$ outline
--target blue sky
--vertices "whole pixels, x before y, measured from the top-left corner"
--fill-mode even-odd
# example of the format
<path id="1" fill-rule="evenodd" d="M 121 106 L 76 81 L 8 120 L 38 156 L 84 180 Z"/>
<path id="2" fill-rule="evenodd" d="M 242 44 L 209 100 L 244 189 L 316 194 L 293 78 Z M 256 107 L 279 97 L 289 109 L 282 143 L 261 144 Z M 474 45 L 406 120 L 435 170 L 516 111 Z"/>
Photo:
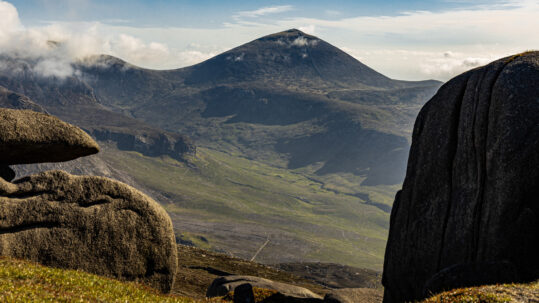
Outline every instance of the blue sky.
<path id="1" fill-rule="evenodd" d="M 0 21 L 0 51 L 19 48 L 26 49 L 29 42 L 38 48 L 48 40 L 59 40 L 68 45 L 68 56 L 78 57 L 96 53 L 107 53 L 144 67 L 164 69 L 181 67 L 197 63 L 221 52 L 264 35 L 292 28 L 298 28 L 321 38 L 344 50 L 364 63 L 393 78 L 414 80 L 431 78 L 445 80 L 459 73 L 506 55 L 530 49 L 539 49 L 539 0 L 471 1 L 467 0 L 407 1 L 353 1 L 349 0 L 317 1 L 225 1 L 200 0 L 196 1 L 92 0 L 0 0 L 0 15 L 7 17 Z"/>
<path id="2" fill-rule="evenodd" d="M 114 1 L 98 0 L 14 0 L 8 1 L 18 8 L 21 20 L 28 25 L 37 25 L 41 22 L 48 21 L 85 21 L 118 22 L 138 26 L 161 26 L 209 28 L 218 26 L 231 21 L 236 14 L 243 11 L 255 11 L 261 8 L 274 7 L 291 7 L 282 12 L 279 17 L 304 17 L 334 19 L 361 16 L 393 16 L 412 11 L 429 11 L 436 12 L 455 9 L 470 8 L 476 8 L 481 5 L 491 5 L 503 3 L 505 1 L 487 1 L 445 0 L 429 1 L 421 0 L 399 1 L 357 1 L 349 0 L 315 1 L 228 1 L 209 0 L 187 1 L 159 0 L 155 1 L 145 0 L 118 0 Z"/>

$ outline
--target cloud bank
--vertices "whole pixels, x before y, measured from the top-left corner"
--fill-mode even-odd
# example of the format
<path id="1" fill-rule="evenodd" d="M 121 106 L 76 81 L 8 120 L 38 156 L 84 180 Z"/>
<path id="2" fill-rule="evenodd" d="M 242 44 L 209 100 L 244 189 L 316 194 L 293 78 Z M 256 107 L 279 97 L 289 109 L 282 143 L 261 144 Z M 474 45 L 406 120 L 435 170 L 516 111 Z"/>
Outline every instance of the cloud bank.
<path id="1" fill-rule="evenodd" d="M 7 1 L 0 1 L 0 53 L 0 70 L 13 72 L 23 72 L 18 70 L 12 70 L 16 62 L 22 60 L 30 65 L 30 70 L 39 76 L 48 77 L 64 78 L 78 74 L 72 63 L 80 59 L 97 54 L 107 54 L 119 57 L 133 64 L 153 68 L 169 68 L 194 64 L 209 58 L 218 53 L 213 51 L 205 52 L 188 47 L 180 51 L 170 50 L 166 44 L 155 42 L 146 42 L 134 36 L 113 31 L 109 32 L 108 26 L 97 22 L 62 23 L 58 22 L 39 27 L 27 28 L 21 22 L 17 9 Z"/>
<path id="2" fill-rule="evenodd" d="M 0 1 L 0 53 L 24 57 L 41 58 L 34 70 L 45 76 L 55 75 L 61 77 L 73 73 L 69 63 L 80 57 L 102 53 L 116 56 L 133 64 L 149 68 L 166 69 L 177 68 L 198 63 L 221 52 L 264 35 L 292 28 L 298 28 L 336 45 L 369 66 L 392 78 L 409 80 L 430 79 L 446 80 L 464 71 L 504 56 L 531 49 L 539 49 L 539 36 L 536 32 L 539 27 L 539 3 L 534 0 L 511 0 L 501 3 L 435 12 L 425 11 L 404 12 L 394 16 L 363 16 L 344 18 L 333 15 L 331 19 L 302 17 L 290 17 L 290 11 L 300 15 L 304 10 L 291 5 L 267 6 L 255 10 L 238 12 L 229 17 L 229 21 L 219 26 L 205 28 L 157 27 L 137 27 L 115 22 L 108 23 L 92 22 L 51 22 L 46 26 L 26 27 L 22 24 L 15 7 L 6 1 Z M 55 48 L 50 46 L 50 40 L 60 42 Z"/>
<path id="3" fill-rule="evenodd" d="M 283 27 L 306 26 L 316 27 L 318 35 L 327 34 L 333 42 L 370 66 L 394 78 L 415 79 L 433 78 L 446 80 L 460 73 L 498 58 L 531 49 L 539 49 L 539 36 L 537 32 L 539 25 L 539 1 L 508 1 L 494 5 L 451 10 L 438 12 L 422 11 L 405 12 L 396 16 L 365 16 L 332 20 L 305 18 L 286 19 L 277 22 Z M 443 55 L 449 52 L 451 56 Z"/>
<path id="4" fill-rule="evenodd" d="M 286 12 L 293 10 L 293 6 L 291 5 L 283 5 L 279 6 L 263 7 L 255 10 L 249 11 L 242 11 L 238 12 L 235 16 L 237 18 L 244 17 L 249 18 L 253 18 L 262 16 L 270 14 L 274 14 Z"/>

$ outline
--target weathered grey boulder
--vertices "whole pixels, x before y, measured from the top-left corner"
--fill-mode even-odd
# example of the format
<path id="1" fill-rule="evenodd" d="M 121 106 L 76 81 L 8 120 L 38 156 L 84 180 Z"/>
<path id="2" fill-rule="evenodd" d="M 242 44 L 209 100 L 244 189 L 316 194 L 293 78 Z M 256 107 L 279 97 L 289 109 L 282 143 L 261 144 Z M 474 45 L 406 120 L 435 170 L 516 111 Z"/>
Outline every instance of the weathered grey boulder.
<path id="1" fill-rule="evenodd" d="M 79 157 L 97 153 L 99 150 L 97 143 L 87 134 L 77 127 L 62 121 L 55 117 L 49 115 L 28 110 L 19 110 L 0 108 L 0 163 L 9 165 L 16 164 L 24 164 L 46 162 L 58 162 L 71 160 Z"/>
<path id="2" fill-rule="evenodd" d="M 324 302 L 331 303 L 378 303 L 382 302 L 383 298 L 383 291 L 377 289 L 365 288 L 344 288 L 340 289 L 335 289 L 328 293 L 324 298 Z"/>
<path id="3" fill-rule="evenodd" d="M 322 297 L 305 288 L 293 285 L 278 282 L 258 277 L 250 276 L 233 275 L 216 278 L 207 290 L 206 297 L 212 297 L 223 296 L 240 285 L 248 283 L 255 287 L 275 290 L 284 295 L 297 298 L 314 298 L 321 299 Z"/>
<path id="4" fill-rule="evenodd" d="M 385 288 L 384 302 L 413 301 L 447 288 L 496 282 L 529 281 L 539 278 L 538 244 L 539 238 L 539 52 L 529 52 L 496 61 L 486 66 L 469 71 L 447 82 L 422 109 L 415 124 L 406 177 L 401 191 L 397 193 L 390 219 L 390 229 L 385 258 L 383 281 Z M 489 275 L 484 275 L 485 263 L 494 266 Z"/>
<path id="5" fill-rule="evenodd" d="M 74 176 L 61 171 L 50 171 L 16 180 L 13 184 L 0 179 L 0 255 L 28 259 L 50 266 L 83 270 L 92 273 L 128 280 L 134 280 L 146 283 L 164 292 L 170 291 L 177 266 L 177 252 L 171 220 L 164 210 L 155 201 L 131 187 L 119 182 L 100 177 Z"/>

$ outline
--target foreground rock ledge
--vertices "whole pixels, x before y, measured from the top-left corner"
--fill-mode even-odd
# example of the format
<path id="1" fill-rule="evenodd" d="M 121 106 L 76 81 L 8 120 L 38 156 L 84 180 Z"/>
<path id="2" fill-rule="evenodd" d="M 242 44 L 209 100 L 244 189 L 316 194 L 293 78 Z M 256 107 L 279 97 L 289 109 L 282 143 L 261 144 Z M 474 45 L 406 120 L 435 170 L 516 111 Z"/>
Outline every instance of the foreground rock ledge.
<path id="1" fill-rule="evenodd" d="M 62 121 L 53 116 L 28 110 L 19 110 L 0 108 L 0 164 L 6 165 L 40 163 L 45 162 L 59 162 L 72 160 L 80 157 L 98 153 L 99 147 L 95 141 L 81 129 L 75 126 Z"/>
<path id="2" fill-rule="evenodd" d="M 214 297 L 223 296 L 237 287 L 244 284 L 249 284 L 254 287 L 275 290 L 284 295 L 295 298 L 301 298 L 322 299 L 320 296 L 305 288 L 293 285 L 274 281 L 260 277 L 239 275 L 230 275 L 216 278 L 209 287 L 207 291 L 206 296 L 210 298 Z"/>
<path id="3" fill-rule="evenodd" d="M 60 171 L 49 171 L 20 179 L 10 183 L 0 178 L 0 255 L 33 260 L 45 265 L 63 268 L 79 269 L 92 273 L 128 280 L 142 281 L 163 292 L 170 292 L 177 266 L 177 252 L 171 220 L 164 210 L 153 200 L 131 187 L 116 181 L 100 177 L 76 176 Z"/>
<path id="4" fill-rule="evenodd" d="M 383 278 L 385 289 L 384 302 L 414 301 L 447 288 L 495 283 L 532 281 L 539 278 L 539 262 L 537 246 L 539 236 L 539 52 L 528 52 L 496 61 L 486 66 L 467 72 L 447 82 L 422 109 L 415 123 L 412 145 L 403 189 L 396 196 L 390 220 L 390 230 L 385 259 Z"/>

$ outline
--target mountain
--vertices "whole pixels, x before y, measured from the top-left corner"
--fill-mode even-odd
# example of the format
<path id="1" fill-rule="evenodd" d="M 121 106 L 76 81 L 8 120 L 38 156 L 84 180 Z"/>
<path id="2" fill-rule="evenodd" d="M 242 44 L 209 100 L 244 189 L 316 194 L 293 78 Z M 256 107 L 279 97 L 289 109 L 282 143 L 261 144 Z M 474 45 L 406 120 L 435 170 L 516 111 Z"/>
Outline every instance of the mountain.
<path id="1" fill-rule="evenodd" d="M 91 58 L 79 65 L 79 69 L 94 82 L 89 82 L 100 102 L 116 111 L 128 112 L 131 116 L 170 131 L 176 131 L 190 136 L 200 145 L 228 151 L 238 151 L 254 159 L 292 169 L 317 165 L 316 174 L 349 173 L 365 176 L 369 185 L 401 183 L 404 173 L 412 121 L 420 106 L 441 84 L 435 81 L 412 82 L 392 80 L 380 74 L 328 43 L 297 30 L 290 30 L 258 39 L 191 67 L 162 72 L 140 69 L 114 58 L 103 56 Z"/>
<path id="2" fill-rule="evenodd" d="M 36 74 L 33 70 L 34 61 L 1 55 L 0 60 L 3 67 L 0 71 L 0 94 L 5 95 L 11 100 L 15 100 L 13 94 L 20 95 L 17 107 L 45 111 L 71 123 L 78 125 L 99 140 L 111 140 L 117 143 L 118 147 L 123 150 L 134 150 L 149 156 L 168 155 L 180 161 L 184 153 L 193 153 L 195 147 L 188 138 L 177 133 L 167 132 L 120 113 L 112 111 L 101 104 L 96 98 L 93 88 L 89 86 L 84 76 L 73 75 L 64 79 L 50 78 L 45 78 Z M 8 105 L 3 101 L 1 106 Z M 11 102 L 11 107 L 16 103 Z M 12 95 L 7 96 L 8 92 Z"/>
<path id="3" fill-rule="evenodd" d="M 9 90 L 4 87 L 0 86 L 0 107 L 4 108 L 19 109 L 23 109 L 32 110 L 38 112 L 46 112 L 44 108 L 39 105 L 35 103 L 27 97 Z"/>
<path id="4" fill-rule="evenodd" d="M 186 74 L 185 81 L 190 84 L 222 84 L 226 83 L 259 80 L 266 81 L 268 77 L 281 83 L 291 81 L 315 89 L 322 87 L 351 87 L 355 88 L 370 87 L 394 88 L 397 83 L 368 67 L 347 54 L 324 41 L 295 29 L 286 31 L 266 36 L 228 51 L 213 58 L 184 70 Z"/>
<path id="5" fill-rule="evenodd" d="M 381 268 L 392 200 L 403 179 L 413 123 L 419 109 L 441 84 L 436 81 L 401 81 L 391 79 L 375 71 L 325 41 L 297 30 L 290 30 L 260 38 L 190 67 L 161 71 L 140 68 L 114 57 L 102 55 L 82 59 L 72 64 L 74 74 L 64 79 L 39 76 L 32 72 L 32 61 L 0 53 L 1 64 L 10 68 L 0 70 L 0 85 L 17 94 L 27 97 L 50 113 L 79 126 L 95 137 L 103 148 L 99 155 L 60 167 L 74 173 L 90 173 L 113 177 L 137 186 L 163 204 L 173 219 L 178 237 L 202 247 L 229 252 L 250 259 L 265 241 L 270 242 L 257 257 L 260 262 L 329 261 L 376 269 Z M 14 168 L 20 174 L 59 166 L 44 164 Z"/>

